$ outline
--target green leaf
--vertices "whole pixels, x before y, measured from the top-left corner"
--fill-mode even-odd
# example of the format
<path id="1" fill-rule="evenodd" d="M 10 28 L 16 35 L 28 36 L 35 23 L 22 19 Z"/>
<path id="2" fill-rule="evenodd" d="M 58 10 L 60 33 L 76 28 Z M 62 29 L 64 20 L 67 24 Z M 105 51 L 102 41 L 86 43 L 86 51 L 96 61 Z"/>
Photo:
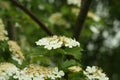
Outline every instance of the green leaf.
<path id="1" fill-rule="evenodd" d="M 80 60 L 81 56 L 81 48 L 80 47 L 77 47 L 73 48 L 67 48 L 65 49 L 66 53 L 66 55 L 70 55 L 74 57 L 75 59 Z"/>
<path id="2" fill-rule="evenodd" d="M 66 61 L 61 64 L 61 65 L 64 70 L 64 71 L 68 71 L 68 67 L 76 65 L 79 65 L 79 63 L 78 63 L 74 60 L 66 60 Z"/>
<path id="3" fill-rule="evenodd" d="M 33 49 L 32 48 L 31 54 L 40 55 L 45 55 L 48 51 L 48 50 L 42 47 L 39 46 L 37 47 Z"/>
<path id="4" fill-rule="evenodd" d="M 52 62 L 49 58 L 42 55 L 32 55 L 32 59 L 31 62 L 34 63 L 39 63 L 45 66 L 49 66 L 52 65 Z"/>
<path id="5" fill-rule="evenodd" d="M 69 79 L 70 80 L 87 80 L 84 78 L 86 78 L 83 74 L 82 72 L 74 72 L 76 73 L 71 73 L 68 75 Z"/>

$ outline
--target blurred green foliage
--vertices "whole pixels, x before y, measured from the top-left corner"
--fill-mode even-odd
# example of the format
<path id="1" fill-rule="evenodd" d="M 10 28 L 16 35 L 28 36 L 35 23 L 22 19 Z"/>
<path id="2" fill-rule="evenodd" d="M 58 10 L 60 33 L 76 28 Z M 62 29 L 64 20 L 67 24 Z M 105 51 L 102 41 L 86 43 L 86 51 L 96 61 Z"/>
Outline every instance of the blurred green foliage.
<path id="1" fill-rule="evenodd" d="M 81 62 L 83 66 L 84 67 L 88 65 L 96 65 L 102 67 L 102 68 L 110 78 L 110 80 L 120 80 L 120 67 L 119 69 L 120 63 L 120 13 L 120 8 L 119 10 L 120 1 L 118 0 L 93 0 L 90 10 L 94 15 L 95 16 L 88 16 L 84 25 L 84 27 L 81 34 L 80 41 L 81 45 L 83 49 L 82 54 L 82 60 Z M 41 49 L 37 48 L 34 49 L 35 46 L 36 48 L 35 41 L 47 35 L 29 16 L 13 4 L 12 4 L 10 0 L 0 0 L 0 17 L 4 20 L 5 26 L 7 23 L 8 18 L 5 16 L 11 16 L 13 24 L 16 26 L 17 30 L 17 40 L 29 61 L 31 62 L 38 63 L 37 60 L 40 60 L 43 65 L 53 65 L 49 58 L 50 54 L 49 56 L 48 54 L 47 57 L 41 56 L 41 54 L 43 55 L 47 55 L 45 53 L 50 53 L 52 52 L 47 51 L 42 48 Z M 19 0 L 19 1 L 39 18 L 41 19 L 43 23 L 45 23 L 48 27 L 50 29 L 57 35 L 64 35 L 70 37 L 72 37 L 73 29 L 74 26 L 76 21 L 77 16 L 76 15 L 78 7 L 74 5 L 69 5 L 67 4 L 67 0 Z M 55 13 L 60 13 L 62 16 L 62 20 L 63 18 L 66 22 L 65 24 L 61 25 L 52 24 L 49 20 L 50 16 L 54 14 Z M 58 49 L 58 53 L 63 53 L 63 52 L 67 55 L 71 55 L 76 59 L 80 59 L 78 55 L 80 54 L 71 54 L 69 51 L 72 52 L 71 49 L 62 50 Z M 64 63 L 61 66 L 64 70 L 66 66 L 67 67 L 71 65 L 78 64 L 73 60 L 67 60 L 62 62 Z M 59 54 L 60 55 L 53 55 L 58 58 L 58 62 L 63 60 L 59 60 L 59 56 L 64 57 L 63 56 L 63 54 Z M 75 53 L 81 52 L 75 49 L 72 49 Z M 75 80 L 72 76 L 75 74 L 70 74 L 71 80 Z M 78 76 L 81 73 L 75 73 L 77 78 Z M 31 55 L 37 54 L 40 56 L 33 56 Z M 29 56 L 32 56 L 32 62 Z M 0 51 L 3 51 L 2 48 L 0 48 Z M 68 23 L 68 26 L 64 25 Z M 8 27 L 10 26 L 6 26 L 6 28 Z M 67 50 L 68 52 L 67 54 L 66 52 Z M 0 45 L 2 45 L 1 42 Z"/>

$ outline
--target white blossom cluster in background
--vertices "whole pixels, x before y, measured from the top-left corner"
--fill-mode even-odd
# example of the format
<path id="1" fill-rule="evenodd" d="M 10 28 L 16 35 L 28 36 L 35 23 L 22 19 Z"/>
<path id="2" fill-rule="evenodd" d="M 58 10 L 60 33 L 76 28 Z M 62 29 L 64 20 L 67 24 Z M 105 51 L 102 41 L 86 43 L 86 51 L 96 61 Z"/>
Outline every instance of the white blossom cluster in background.
<path id="1" fill-rule="evenodd" d="M 45 46 L 43 47 L 49 50 L 54 49 L 56 49 L 64 46 L 65 47 L 72 48 L 78 46 L 79 48 L 80 45 L 81 44 L 74 39 L 63 36 L 57 36 L 55 35 L 51 37 L 46 37 L 41 39 L 36 42 L 36 45 L 43 46 Z"/>
<path id="2" fill-rule="evenodd" d="M 8 40 L 6 41 L 8 41 L 9 49 L 10 50 L 12 59 L 18 62 L 18 64 L 22 64 L 22 63 L 24 59 L 23 53 L 22 53 L 21 49 L 17 43 L 17 42 L 10 40 L 6 37 L 7 32 L 4 28 L 4 25 L 1 19 L 0 20 L 0 41 Z"/>
<path id="3" fill-rule="evenodd" d="M 48 20 L 49 20 L 50 23 L 60 26 L 65 26 L 67 28 L 71 27 L 70 26 L 70 25 L 63 17 L 61 13 L 57 12 L 55 13 L 54 13 L 50 16 Z"/>
<path id="4" fill-rule="evenodd" d="M 70 4 L 75 5 L 79 7 L 80 7 L 81 0 L 67 0 L 68 5 L 72 5 Z"/>
<path id="5" fill-rule="evenodd" d="M 50 67 L 46 67 L 35 65 L 31 65 L 27 67 L 26 67 L 22 70 L 21 70 L 14 65 L 15 64 L 5 62 L 1 62 L 3 63 L 0 63 L 0 80 L 9 80 L 11 78 L 15 80 L 17 79 L 18 80 L 44 80 L 49 79 L 54 80 L 58 78 L 60 78 L 64 76 L 64 73 L 61 69 L 60 72 L 57 67 L 54 68 Z"/>
<path id="6" fill-rule="evenodd" d="M 62 78 L 60 77 L 64 76 L 64 72 L 62 71 L 58 71 L 58 68 L 54 68 L 46 67 L 35 65 L 30 65 L 30 66 L 25 68 L 19 72 L 15 74 L 14 78 L 20 80 L 41 80 L 50 79 L 54 80 L 58 78 Z"/>
<path id="7" fill-rule="evenodd" d="M 15 41 L 9 40 L 8 42 L 10 52 L 11 50 L 11 55 L 12 59 L 18 62 L 18 64 L 20 64 L 21 65 L 24 59 L 24 57 L 20 47 L 19 46 Z"/>
<path id="8" fill-rule="evenodd" d="M 9 39 L 4 35 L 7 35 L 7 31 L 4 29 L 4 25 L 1 19 L 0 20 L 0 41 L 3 41 Z"/>
<path id="9" fill-rule="evenodd" d="M 89 67 L 91 66 L 87 66 L 86 70 L 84 72 L 85 75 L 87 76 L 88 80 L 109 80 L 109 79 L 106 75 L 106 74 L 102 72 L 102 70 L 95 66 Z"/>
<path id="10" fill-rule="evenodd" d="M 93 19 L 95 22 L 99 22 L 101 20 L 100 16 L 99 16 L 96 14 L 92 12 L 88 12 L 88 16 L 87 14 L 88 17 Z"/>
<path id="11" fill-rule="evenodd" d="M 95 22 L 99 22 L 101 20 L 100 16 L 95 13 L 94 13 L 90 11 L 89 11 L 87 15 L 87 16 L 95 21 Z M 74 7 L 72 9 L 71 7 L 71 12 L 77 16 L 78 16 L 78 15 L 80 11 L 80 9 L 75 7 Z"/>
<path id="12" fill-rule="evenodd" d="M 17 72 L 18 72 L 19 69 L 13 64 L 12 63 L 2 62 L 4 63 L 0 63 L 0 80 L 9 80 L 9 78 L 15 74 Z"/>
<path id="13" fill-rule="evenodd" d="M 115 48 L 119 46 L 120 46 L 120 21 L 116 19 L 113 21 L 113 30 L 115 33 L 116 34 L 112 35 L 107 31 L 105 31 L 104 30 L 103 35 L 105 39 L 104 42 L 103 42 L 105 47 L 110 48 L 110 49 Z M 110 45 L 109 46 L 109 44 L 110 44 Z"/>

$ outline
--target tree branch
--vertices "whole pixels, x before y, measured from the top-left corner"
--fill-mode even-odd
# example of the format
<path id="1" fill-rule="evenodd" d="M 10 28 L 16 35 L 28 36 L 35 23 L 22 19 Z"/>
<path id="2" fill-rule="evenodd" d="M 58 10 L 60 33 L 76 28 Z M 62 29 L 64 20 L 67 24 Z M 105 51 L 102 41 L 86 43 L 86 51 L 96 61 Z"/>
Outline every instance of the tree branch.
<path id="1" fill-rule="evenodd" d="M 27 14 L 37 23 L 38 23 L 38 24 L 43 30 L 47 32 L 48 35 L 53 35 L 53 32 L 48 29 L 46 25 L 39 20 L 34 14 L 23 5 L 17 0 L 9 0 L 13 3 Z"/>
<path id="2" fill-rule="evenodd" d="M 81 3 L 80 11 L 76 22 L 73 34 L 73 37 L 77 40 L 78 40 L 83 27 L 83 25 L 85 21 L 89 8 L 92 1 L 93 0 L 82 0 Z"/>
<path id="3" fill-rule="evenodd" d="M 7 24 L 8 28 L 7 26 L 8 36 L 10 40 L 15 40 L 16 41 L 17 40 L 16 31 L 16 27 L 13 25 L 11 16 L 7 15 L 6 16 L 7 20 Z"/>

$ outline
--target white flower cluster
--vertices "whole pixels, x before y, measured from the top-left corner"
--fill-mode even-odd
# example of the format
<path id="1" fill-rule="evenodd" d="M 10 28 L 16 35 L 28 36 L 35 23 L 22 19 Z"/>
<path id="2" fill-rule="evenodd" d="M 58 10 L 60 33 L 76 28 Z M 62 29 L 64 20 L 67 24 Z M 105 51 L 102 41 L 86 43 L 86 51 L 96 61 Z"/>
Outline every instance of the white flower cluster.
<path id="1" fill-rule="evenodd" d="M 36 42 L 36 44 L 40 46 L 45 46 L 43 47 L 49 50 L 54 49 L 55 49 L 59 48 L 63 46 L 71 48 L 78 46 L 80 46 L 80 43 L 78 42 L 74 39 L 63 36 L 57 36 L 55 35 L 51 37 L 46 37 L 41 39 Z"/>
<path id="2" fill-rule="evenodd" d="M 73 7 L 72 6 L 71 11 L 75 16 L 79 16 L 78 15 L 80 11 L 80 9 L 75 7 Z"/>
<path id="3" fill-rule="evenodd" d="M 8 32 L 4 29 L 4 25 L 1 19 L 0 20 L 0 41 L 3 41 L 9 39 L 5 36 L 7 33 Z"/>
<path id="4" fill-rule="evenodd" d="M 71 27 L 70 26 L 70 25 L 63 17 L 61 13 L 57 12 L 55 13 L 53 13 L 49 18 L 49 22 L 56 25 L 61 26 L 65 26 L 67 28 Z"/>
<path id="5" fill-rule="evenodd" d="M 67 2 L 70 6 L 71 4 L 76 5 L 79 7 L 80 7 L 80 4 L 81 0 L 67 0 Z"/>
<path id="6" fill-rule="evenodd" d="M 99 16 L 92 12 L 88 12 L 88 15 L 87 16 L 91 18 L 95 21 L 97 22 L 100 21 L 101 18 Z"/>
<path id="7" fill-rule="evenodd" d="M 0 64 L 0 80 L 9 80 L 9 78 L 15 74 L 18 70 L 18 68 L 13 64 L 5 62 L 1 63 Z"/>
<path id="8" fill-rule="evenodd" d="M 34 65 L 30 65 L 30 66 L 25 68 L 19 72 L 15 74 L 17 75 L 14 76 L 15 79 L 22 80 L 41 80 L 50 79 L 55 80 L 57 78 L 62 78 L 60 77 L 64 76 L 64 72 L 62 71 L 58 71 L 58 68 L 52 68 L 40 66 Z"/>
<path id="9" fill-rule="evenodd" d="M 10 40 L 8 41 L 9 49 L 12 53 L 11 55 L 12 59 L 18 62 L 18 64 L 20 64 L 21 65 L 24 59 L 24 57 L 20 47 L 19 46 L 15 41 Z"/>
<path id="10" fill-rule="evenodd" d="M 10 77 L 16 80 L 16 79 L 19 80 L 44 80 L 49 79 L 54 80 L 58 78 L 62 78 L 60 77 L 64 76 L 64 72 L 63 71 L 59 71 L 57 67 L 53 68 L 49 67 L 45 67 L 36 65 L 31 65 L 28 67 L 26 67 L 22 70 L 21 70 L 14 65 L 15 64 L 5 62 L 1 62 L 3 63 L 0 63 L 0 80 L 9 80 L 10 78 Z"/>
<path id="11" fill-rule="evenodd" d="M 87 76 L 88 80 L 109 80 L 109 78 L 105 75 L 107 74 L 103 73 L 101 69 L 97 69 L 99 68 L 95 66 L 89 67 L 88 65 L 86 69 L 84 72 L 85 75 Z"/>
<path id="12" fill-rule="evenodd" d="M 72 72 L 77 72 L 82 71 L 82 68 L 79 66 L 72 66 L 67 69 Z"/>

